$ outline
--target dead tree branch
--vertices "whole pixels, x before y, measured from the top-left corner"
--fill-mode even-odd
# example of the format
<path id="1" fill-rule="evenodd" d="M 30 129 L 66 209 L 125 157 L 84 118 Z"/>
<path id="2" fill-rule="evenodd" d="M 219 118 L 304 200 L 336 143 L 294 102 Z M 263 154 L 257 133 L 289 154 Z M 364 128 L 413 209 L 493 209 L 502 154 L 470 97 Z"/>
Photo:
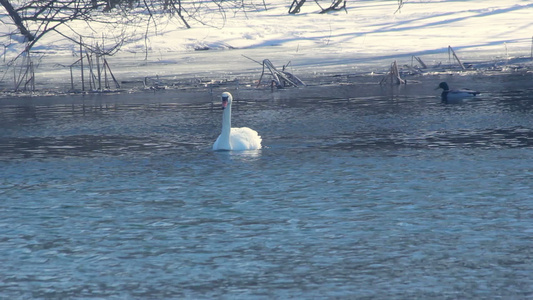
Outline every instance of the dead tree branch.
<path id="1" fill-rule="evenodd" d="M 33 41 L 35 37 L 33 35 L 26 27 L 21 17 L 9 1 L 5 0 L 0 0 L 0 2 L 4 7 L 15 24 L 23 36 L 29 41 Z"/>
<path id="2" fill-rule="evenodd" d="M 291 14 L 295 14 L 299 13 L 301 8 L 304 4 L 306 1 L 307 0 L 303 0 L 297 1 L 299 0 L 293 0 L 293 1 L 289 9 L 288 13 Z"/>
<path id="3" fill-rule="evenodd" d="M 466 68 L 459 58 L 456 54 L 452 47 L 450 46 L 449 45 L 448 50 L 449 56 L 451 52 L 452 53 L 454 58 L 455 58 L 457 62 L 461 68 L 462 70 L 466 70 Z"/>
<path id="4" fill-rule="evenodd" d="M 335 0 L 331 5 L 331 6 L 321 11 L 320 14 L 329 13 L 329 12 L 336 11 L 344 9 L 346 12 L 347 14 L 346 5 L 346 0 Z M 340 6 L 342 2 L 342 4 L 344 5 Z"/>
<path id="5" fill-rule="evenodd" d="M 398 85 L 402 84 L 406 84 L 405 80 L 401 78 L 399 70 L 396 61 L 394 61 L 391 65 L 390 71 L 384 76 L 380 82 L 380 85 L 387 83 L 389 80 L 391 85 L 394 84 Z"/>

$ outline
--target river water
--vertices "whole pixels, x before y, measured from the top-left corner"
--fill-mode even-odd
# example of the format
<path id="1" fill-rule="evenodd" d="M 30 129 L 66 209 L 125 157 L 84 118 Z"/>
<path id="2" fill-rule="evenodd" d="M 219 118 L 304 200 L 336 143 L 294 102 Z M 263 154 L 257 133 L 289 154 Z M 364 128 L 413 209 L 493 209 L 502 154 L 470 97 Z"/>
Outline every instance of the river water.
<path id="1" fill-rule="evenodd" d="M 233 127 L 253 127 L 263 138 L 263 150 L 243 152 L 215 152 L 210 149 L 221 127 L 221 112 L 217 98 L 219 91 L 189 93 L 170 90 L 130 94 L 10 98 L 0 100 L 0 298 L 178 299 L 365 298 L 398 299 L 525 299 L 533 297 L 533 92 L 530 75 L 472 77 L 439 76 L 424 78 L 421 83 L 397 87 L 351 82 L 340 85 L 320 85 L 274 92 L 229 87 L 234 96 Z M 484 93 L 476 100 L 451 104 L 442 103 L 433 89 L 443 79 L 456 86 L 466 82 Z"/>

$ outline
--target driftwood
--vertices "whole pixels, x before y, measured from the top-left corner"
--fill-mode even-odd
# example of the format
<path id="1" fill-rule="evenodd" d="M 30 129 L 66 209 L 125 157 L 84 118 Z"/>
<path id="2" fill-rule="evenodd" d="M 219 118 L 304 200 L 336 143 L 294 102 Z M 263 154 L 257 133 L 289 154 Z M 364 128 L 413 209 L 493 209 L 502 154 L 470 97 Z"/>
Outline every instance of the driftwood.
<path id="1" fill-rule="evenodd" d="M 456 54 L 452 47 L 450 45 L 448 48 L 448 54 L 452 53 L 454 58 L 455 58 L 457 62 L 461 68 L 462 70 L 466 70 L 466 68 L 459 58 Z"/>
<path id="2" fill-rule="evenodd" d="M 402 84 L 406 84 L 405 80 L 401 78 L 396 60 L 391 65 L 390 71 L 383 77 L 380 83 L 380 85 L 385 84 L 390 78 L 390 84 L 396 84 L 398 85 Z"/>
<path id="3" fill-rule="evenodd" d="M 420 64 L 422 66 L 419 66 L 423 69 L 427 69 L 427 65 L 423 62 L 421 58 L 416 56 L 413 56 L 413 58 L 417 60 Z"/>
<path id="4" fill-rule="evenodd" d="M 423 62 L 421 58 L 413 55 L 411 61 L 411 65 L 409 65 L 405 64 L 404 67 L 409 70 L 411 74 L 414 74 L 419 75 L 424 73 L 424 70 L 422 69 L 427 69 L 427 65 Z M 414 64 L 415 59 L 420 65 L 420 66 Z"/>
<path id="5" fill-rule="evenodd" d="M 411 73 L 411 74 L 415 74 L 418 75 L 423 74 L 423 71 L 419 68 L 416 66 L 415 67 L 407 65 L 404 65 L 404 67 L 408 69 Z"/>
<path id="6" fill-rule="evenodd" d="M 305 86 L 305 84 L 297 77 L 290 73 L 283 70 L 281 71 L 277 70 L 271 62 L 266 58 L 263 62 L 263 68 L 261 76 L 258 83 L 258 87 L 260 85 L 264 74 L 265 74 L 265 66 L 269 70 L 272 77 L 271 85 L 272 87 L 283 88 L 288 86 L 292 86 L 296 87 L 301 86 Z"/>
<path id="7" fill-rule="evenodd" d="M 283 66 L 282 70 L 280 71 L 275 67 L 269 59 L 262 60 L 264 62 L 259 62 L 244 55 L 243 56 L 263 66 L 262 72 L 257 86 L 258 87 L 260 86 L 264 75 L 265 75 L 265 69 L 268 69 L 272 78 L 270 83 L 271 87 L 282 88 L 289 86 L 299 87 L 300 86 L 306 86 L 306 84 L 296 76 L 284 70 L 286 66 Z"/>

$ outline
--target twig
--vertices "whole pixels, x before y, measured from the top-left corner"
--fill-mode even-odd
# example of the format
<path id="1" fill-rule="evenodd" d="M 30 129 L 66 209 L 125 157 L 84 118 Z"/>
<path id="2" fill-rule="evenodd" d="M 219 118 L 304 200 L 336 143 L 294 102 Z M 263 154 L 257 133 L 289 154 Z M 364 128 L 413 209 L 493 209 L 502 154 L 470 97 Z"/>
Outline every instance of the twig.
<path id="1" fill-rule="evenodd" d="M 451 50 L 451 52 L 456 60 L 457 60 L 458 63 L 463 70 L 466 70 L 465 66 L 463 64 L 451 46 L 448 47 L 448 50 L 449 54 Z"/>
<path id="2" fill-rule="evenodd" d="M 262 65 L 264 64 L 247 56 L 242 54 L 242 56 L 248 59 L 257 63 L 261 65 Z"/>
<path id="3" fill-rule="evenodd" d="M 384 76 L 380 82 L 380 86 L 381 85 L 387 82 L 390 77 L 390 81 L 391 85 L 395 83 L 398 85 L 402 84 L 406 84 L 406 81 L 401 78 L 396 60 L 391 65 L 390 71 Z"/>
<path id="4" fill-rule="evenodd" d="M 347 12 L 346 5 L 346 0 L 335 0 L 335 1 L 331 6 L 326 9 L 324 9 L 320 8 L 323 10 L 319 13 L 322 14 L 327 13 L 331 11 L 335 11 L 343 9 Z M 342 3 L 344 4 L 341 7 L 337 7 Z M 318 2 L 317 3 L 318 5 Z"/>
<path id="5" fill-rule="evenodd" d="M 416 56 L 412 56 L 422 65 L 420 66 L 425 69 L 427 68 L 427 65 L 423 62 L 421 58 Z"/>
<path id="6" fill-rule="evenodd" d="M 115 82 L 116 88 L 120 88 L 120 84 L 119 83 L 112 72 L 110 67 L 106 59 L 104 57 L 104 66 L 108 69 L 111 76 L 114 82 Z"/>
<path id="7" fill-rule="evenodd" d="M 398 7 L 396 11 L 393 13 L 395 14 L 400 11 L 403 6 L 404 5 L 403 0 L 398 0 Z"/>

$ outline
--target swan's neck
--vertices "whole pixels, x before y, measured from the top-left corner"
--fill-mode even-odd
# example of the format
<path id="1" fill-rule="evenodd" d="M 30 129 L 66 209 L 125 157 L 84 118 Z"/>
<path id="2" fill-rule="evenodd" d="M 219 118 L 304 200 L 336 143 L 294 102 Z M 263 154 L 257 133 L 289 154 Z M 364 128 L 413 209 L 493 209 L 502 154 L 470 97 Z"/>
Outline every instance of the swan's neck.
<path id="1" fill-rule="evenodd" d="M 231 122 L 231 106 L 229 103 L 225 109 L 224 109 L 222 121 L 222 129 L 219 142 L 219 148 L 227 149 L 230 150 L 231 148 L 230 142 Z"/>
<path id="2" fill-rule="evenodd" d="M 228 104 L 223 113 L 222 128 L 222 132 L 223 134 L 227 133 L 228 137 L 230 132 L 231 126 L 231 104 Z"/>

